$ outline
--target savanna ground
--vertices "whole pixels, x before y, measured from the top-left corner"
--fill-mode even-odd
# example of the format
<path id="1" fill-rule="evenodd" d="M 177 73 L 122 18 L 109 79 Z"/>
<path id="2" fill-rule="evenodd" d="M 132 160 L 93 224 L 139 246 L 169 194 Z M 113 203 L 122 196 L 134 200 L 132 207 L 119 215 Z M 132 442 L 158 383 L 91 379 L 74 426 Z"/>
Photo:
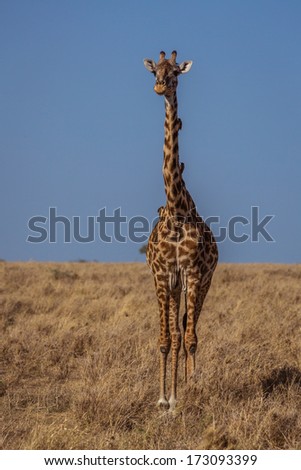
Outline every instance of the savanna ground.
<path id="1" fill-rule="evenodd" d="M 159 328 L 157 303 L 151 274 L 145 264 L 51 263 L 0 263 L 1 325 L 0 392 L 1 447 L 7 449 L 301 449 L 301 356 L 300 352 L 301 318 L 301 265 L 219 265 L 198 324 L 199 346 L 197 356 L 197 374 L 194 382 L 188 385 L 183 382 L 183 352 L 181 358 L 178 407 L 175 415 L 158 410 L 155 406 L 158 396 L 158 361 L 157 340 Z"/>

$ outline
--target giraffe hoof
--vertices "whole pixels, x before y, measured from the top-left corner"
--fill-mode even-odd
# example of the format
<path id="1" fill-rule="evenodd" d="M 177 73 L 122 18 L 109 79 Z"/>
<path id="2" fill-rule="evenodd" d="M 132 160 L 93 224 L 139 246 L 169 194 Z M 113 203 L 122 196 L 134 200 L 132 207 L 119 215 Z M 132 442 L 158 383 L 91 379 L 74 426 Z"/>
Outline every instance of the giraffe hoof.
<path id="1" fill-rule="evenodd" d="M 157 407 L 162 410 L 166 410 L 169 409 L 169 405 L 170 406 L 168 401 L 164 398 L 160 398 L 157 403 Z"/>
<path id="2" fill-rule="evenodd" d="M 169 400 L 169 411 L 172 412 L 175 410 L 177 401 L 176 400 L 175 398 L 171 397 Z"/>

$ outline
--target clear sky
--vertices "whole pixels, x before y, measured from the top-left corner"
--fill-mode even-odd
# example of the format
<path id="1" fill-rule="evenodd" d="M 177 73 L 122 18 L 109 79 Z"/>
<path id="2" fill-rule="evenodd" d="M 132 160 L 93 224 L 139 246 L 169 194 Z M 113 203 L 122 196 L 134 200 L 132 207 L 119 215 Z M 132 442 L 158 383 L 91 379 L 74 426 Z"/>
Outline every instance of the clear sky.
<path id="1" fill-rule="evenodd" d="M 211 227 L 219 237 L 227 226 L 234 234 L 219 243 L 220 259 L 226 262 L 301 262 L 300 236 L 301 168 L 301 2 L 297 0 L 127 0 L 0 0 L 0 147 L 1 163 L 0 186 L 1 208 L 0 257 L 9 260 L 55 260 L 144 261 L 139 251 L 140 244 L 129 239 L 132 226 L 146 228 L 139 220 L 153 221 L 157 214 L 157 208 L 165 203 L 162 170 L 164 100 L 153 92 L 154 78 L 143 66 L 143 57 L 157 58 L 162 48 L 169 55 L 174 48 L 178 51 L 178 61 L 193 60 L 191 71 L 180 77 L 178 90 L 179 114 L 184 124 L 180 136 L 180 159 L 185 162 L 185 180 L 202 216 L 219 218 Z M 104 207 L 108 217 L 115 213 L 115 237 L 125 241 L 104 242 L 104 238 L 113 238 L 112 224 L 96 218 Z M 54 240 L 50 243 L 50 210 L 54 215 L 66 217 L 71 223 L 57 222 L 51 230 Z M 263 227 L 274 241 L 269 243 L 260 232 L 260 223 L 268 215 L 275 216 Z M 75 224 L 83 238 L 95 227 L 94 241 L 80 243 Z M 144 234 L 135 232 L 137 240 Z"/>

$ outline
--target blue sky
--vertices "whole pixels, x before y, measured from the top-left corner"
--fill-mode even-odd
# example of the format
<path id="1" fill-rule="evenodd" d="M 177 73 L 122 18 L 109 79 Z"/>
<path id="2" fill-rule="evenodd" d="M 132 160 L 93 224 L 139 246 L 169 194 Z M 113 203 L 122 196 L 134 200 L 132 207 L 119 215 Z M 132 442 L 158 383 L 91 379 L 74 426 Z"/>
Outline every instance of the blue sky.
<path id="1" fill-rule="evenodd" d="M 300 238 L 301 108 L 301 27 L 301 2 L 292 0 L 184 0 L 149 1 L 145 0 L 54 0 L 50 2 L 34 0 L 2 0 L 0 4 L 0 138 L 1 171 L 0 178 L 1 213 L 0 257 L 9 260 L 54 260 L 143 261 L 138 244 L 128 239 L 129 219 L 139 216 L 151 221 L 156 217 L 158 207 L 165 203 L 162 172 L 164 101 L 153 92 L 154 77 L 143 67 L 143 57 L 156 58 L 162 48 L 169 55 L 174 48 L 178 51 L 178 61 L 193 60 L 192 71 L 180 78 L 178 90 L 179 114 L 184 124 L 180 136 L 180 157 L 185 163 L 185 180 L 202 217 L 217 216 L 221 222 L 211 225 L 216 235 L 237 215 L 249 221 L 253 207 L 259 207 L 259 222 L 269 215 L 274 216 L 265 227 L 275 242 L 268 242 L 259 234 L 258 241 L 251 241 L 251 224 L 235 224 L 236 236 L 249 235 L 244 243 L 236 243 L 228 238 L 219 244 L 220 260 L 226 262 L 301 262 Z M 95 219 L 103 207 L 109 217 L 117 208 L 126 220 L 119 227 L 125 242 L 100 240 Z M 71 241 L 66 243 L 63 222 L 56 224 L 56 243 L 49 242 L 49 208 L 56 208 L 56 214 L 70 219 Z M 74 217 L 79 219 L 81 236 L 88 234 L 88 217 L 95 222 L 95 242 L 79 243 L 74 237 Z M 39 238 L 40 234 L 29 229 L 28 221 L 36 216 L 43 217 L 38 225 L 48 231 L 44 243 L 29 243 L 28 236 Z M 106 227 L 108 236 L 112 231 L 110 222 Z"/>

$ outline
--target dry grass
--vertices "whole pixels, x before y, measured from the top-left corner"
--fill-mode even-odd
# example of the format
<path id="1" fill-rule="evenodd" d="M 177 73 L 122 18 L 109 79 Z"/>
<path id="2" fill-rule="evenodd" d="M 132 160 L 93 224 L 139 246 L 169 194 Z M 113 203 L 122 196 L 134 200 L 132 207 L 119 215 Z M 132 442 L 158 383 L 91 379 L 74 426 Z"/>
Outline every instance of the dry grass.
<path id="1" fill-rule="evenodd" d="M 75 264 L 1 263 L 0 291 L 1 299 L 1 374 L 0 387 L 1 447 L 7 449 L 235 449 L 301 449 L 301 358 L 300 354 L 301 314 L 300 304 L 301 266 L 255 265 L 219 265 L 198 326 L 199 338 L 196 381 L 186 386 L 183 382 L 183 370 L 180 371 L 179 404 L 175 417 L 154 407 L 158 396 L 158 355 L 157 351 L 158 313 L 152 278 L 146 266 L 138 264 L 117 265 L 81 263 Z"/>

